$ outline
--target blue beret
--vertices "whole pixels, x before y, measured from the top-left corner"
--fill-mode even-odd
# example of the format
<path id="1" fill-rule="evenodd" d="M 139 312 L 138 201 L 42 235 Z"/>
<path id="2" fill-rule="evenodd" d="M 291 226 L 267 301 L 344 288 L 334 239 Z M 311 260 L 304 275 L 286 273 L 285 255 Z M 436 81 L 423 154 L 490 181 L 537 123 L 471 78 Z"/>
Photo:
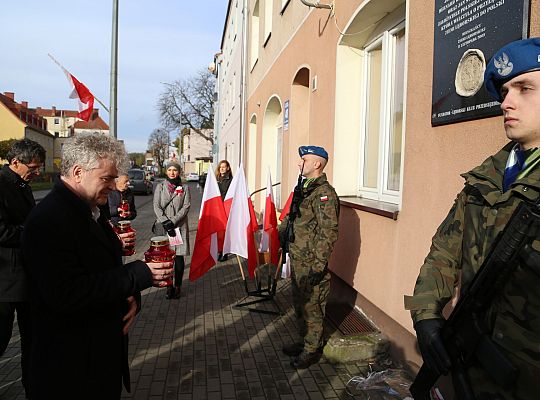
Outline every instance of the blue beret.
<path id="1" fill-rule="evenodd" d="M 540 70 L 540 38 L 530 38 L 512 42 L 503 47 L 494 54 L 487 66 L 484 76 L 485 85 L 488 92 L 498 101 L 502 103 L 502 98 L 500 93 L 500 89 L 504 83 L 521 74 L 536 70 Z"/>
<path id="2" fill-rule="evenodd" d="M 328 154 L 326 150 L 324 148 L 316 146 L 299 146 L 298 150 L 300 157 L 301 157 L 307 154 L 313 154 L 324 158 L 328 161 Z"/>

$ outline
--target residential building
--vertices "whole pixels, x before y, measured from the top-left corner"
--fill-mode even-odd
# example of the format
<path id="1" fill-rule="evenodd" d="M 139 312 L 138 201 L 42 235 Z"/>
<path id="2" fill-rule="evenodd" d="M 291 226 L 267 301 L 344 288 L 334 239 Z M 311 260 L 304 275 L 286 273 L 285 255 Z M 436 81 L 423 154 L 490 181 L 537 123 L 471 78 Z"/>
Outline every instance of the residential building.
<path id="1" fill-rule="evenodd" d="M 450 60 L 435 58 L 434 36 L 443 27 L 436 24 L 434 16 L 445 13 L 447 8 L 435 9 L 435 2 L 408 0 L 338 0 L 326 9 L 322 2 L 275 0 L 248 0 L 247 29 L 245 141 L 242 154 L 250 190 L 265 186 L 268 167 L 274 182 L 282 182 L 275 201 L 283 204 L 296 181 L 298 173 L 298 146 L 310 144 L 326 147 L 330 157 L 326 172 L 341 199 L 340 234 L 329 267 L 333 274 L 333 291 L 357 306 L 391 339 L 394 356 L 417 366 L 421 364 L 410 315 L 404 308 L 403 295 L 412 293 L 419 269 L 429 249 L 432 236 L 452 205 L 455 195 L 464 185 L 460 174 L 476 166 L 507 142 L 500 116 L 432 125 L 432 96 L 434 63 L 450 65 Z M 540 36 L 540 0 L 530 0 L 528 9 L 522 13 L 528 17 L 529 36 Z M 481 13 L 495 12 L 497 7 L 512 7 L 498 1 Z M 472 23 L 458 11 L 456 25 Z M 264 202 L 264 194 L 255 196 L 255 206 L 260 210 Z M 451 66 L 452 82 L 456 66 Z M 512 40 L 522 37 L 520 31 Z"/>
<path id="2" fill-rule="evenodd" d="M 229 0 L 222 37 L 220 53 L 216 54 L 213 72 L 216 76 L 216 91 L 217 97 L 214 121 L 214 125 L 217 151 L 215 159 L 216 163 L 223 159 L 228 160 L 234 170 L 238 167 L 243 149 L 242 145 L 244 130 L 244 101 L 245 53 L 245 18 L 246 0 Z"/>
<path id="3" fill-rule="evenodd" d="M 28 108 L 28 104 L 25 100 L 19 103 L 15 101 L 15 94 L 12 92 L 4 92 L 0 97 L 0 140 L 17 139 L 30 139 L 35 141 L 42 145 L 46 151 L 47 156 L 44 167 L 46 172 L 53 172 L 53 160 L 54 136 L 47 131 L 47 121 L 32 109 Z"/>
<path id="4" fill-rule="evenodd" d="M 58 169 L 60 165 L 62 146 L 66 139 L 77 133 L 92 133 L 96 132 L 104 134 L 109 134 L 109 126 L 99 115 L 99 109 L 94 109 L 88 122 L 77 118 L 78 111 L 57 109 L 54 105 L 52 108 L 48 109 L 37 107 L 34 112 L 44 118 L 47 122 L 48 131 L 55 136 L 53 159 L 55 165 Z"/>
<path id="5" fill-rule="evenodd" d="M 204 138 L 192 129 L 182 135 L 183 144 L 182 146 L 180 159 L 183 166 L 184 174 L 194 172 L 200 175 L 208 171 L 209 165 L 212 160 L 212 143 Z M 207 136 L 212 137 L 213 133 L 213 129 L 201 129 L 202 133 Z"/>

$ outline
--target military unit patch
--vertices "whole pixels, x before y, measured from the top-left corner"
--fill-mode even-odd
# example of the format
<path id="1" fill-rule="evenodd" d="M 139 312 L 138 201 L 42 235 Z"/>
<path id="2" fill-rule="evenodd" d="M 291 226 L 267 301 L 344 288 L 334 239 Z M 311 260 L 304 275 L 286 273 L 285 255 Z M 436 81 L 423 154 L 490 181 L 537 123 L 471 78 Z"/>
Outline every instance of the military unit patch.
<path id="1" fill-rule="evenodd" d="M 320 199 L 321 202 L 325 202 L 328 201 L 328 196 L 324 195 L 326 196 L 321 196 Z"/>

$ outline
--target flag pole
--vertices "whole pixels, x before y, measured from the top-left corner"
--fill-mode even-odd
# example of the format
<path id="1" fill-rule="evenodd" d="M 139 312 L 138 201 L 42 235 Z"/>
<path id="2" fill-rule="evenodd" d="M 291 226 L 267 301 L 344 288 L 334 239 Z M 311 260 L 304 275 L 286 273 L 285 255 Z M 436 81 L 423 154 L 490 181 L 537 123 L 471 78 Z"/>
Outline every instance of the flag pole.
<path id="1" fill-rule="evenodd" d="M 111 39 L 111 64 L 110 87 L 110 106 L 109 119 L 110 135 L 115 138 L 117 138 L 117 76 L 118 54 L 118 6 L 119 0 L 113 0 L 112 36 Z"/>
<path id="2" fill-rule="evenodd" d="M 69 73 L 69 71 L 60 63 L 49 53 L 47 53 L 48 55 L 54 63 L 55 63 L 63 70 Z M 105 110 L 109 113 L 110 113 L 109 108 L 107 108 L 101 100 L 94 95 L 92 94 L 93 95 L 95 100 L 101 105 L 102 105 Z"/>

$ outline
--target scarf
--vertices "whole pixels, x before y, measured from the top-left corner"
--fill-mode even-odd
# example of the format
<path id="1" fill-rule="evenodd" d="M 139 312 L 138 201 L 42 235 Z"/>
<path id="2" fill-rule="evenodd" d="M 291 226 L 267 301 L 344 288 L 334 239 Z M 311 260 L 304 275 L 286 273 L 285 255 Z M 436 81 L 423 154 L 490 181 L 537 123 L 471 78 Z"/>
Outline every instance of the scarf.
<path id="1" fill-rule="evenodd" d="M 506 192 L 514 181 L 522 178 L 526 175 L 537 165 L 540 160 L 540 149 L 538 148 L 531 149 L 524 151 L 516 143 L 510 152 L 505 168 L 503 180 L 503 192 Z"/>
<path id="2" fill-rule="evenodd" d="M 167 187 L 169 192 L 172 193 L 175 191 L 176 187 L 181 185 L 181 178 L 179 177 L 172 179 L 168 177 L 166 178 L 167 182 Z"/>

